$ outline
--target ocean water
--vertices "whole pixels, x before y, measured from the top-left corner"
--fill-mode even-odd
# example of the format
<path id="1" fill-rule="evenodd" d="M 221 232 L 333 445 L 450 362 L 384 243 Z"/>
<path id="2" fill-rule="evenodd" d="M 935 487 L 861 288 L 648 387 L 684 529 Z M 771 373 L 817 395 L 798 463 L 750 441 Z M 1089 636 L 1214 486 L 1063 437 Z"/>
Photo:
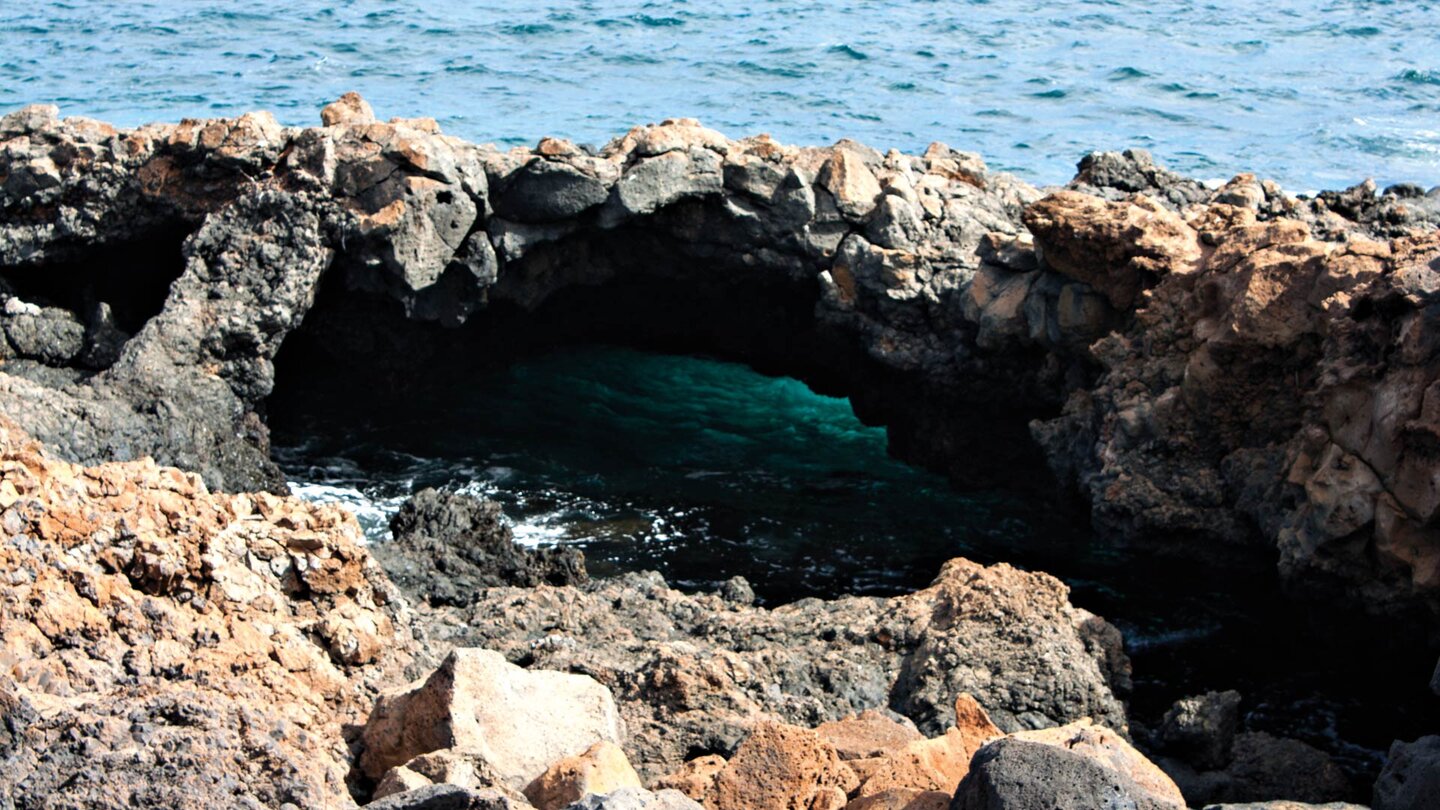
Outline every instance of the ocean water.
<path id="1" fill-rule="evenodd" d="M 1092 149 L 1149 148 L 1167 164 L 1204 179 L 1253 170 L 1298 191 L 1342 187 L 1364 179 L 1440 184 L 1440 4 L 1426 0 L 848 0 L 713 0 L 663 3 L 634 0 L 536 0 L 527 3 L 298 0 L 280 4 L 248 0 L 14 0 L 0 5 L 0 111 L 33 102 L 56 102 L 67 112 L 130 124 L 269 109 L 287 124 L 317 124 L 319 107 L 346 90 L 359 90 L 383 116 L 434 116 L 448 132 L 473 140 L 527 145 L 548 134 L 600 145 L 635 124 L 690 115 L 735 137 L 764 131 L 792 143 L 825 144 L 849 136 L 883 149 L 921 150 L 935 139 L 982 154 L 990 163 L 1041 185 L 1066 181 L 1079 157 Z"/>

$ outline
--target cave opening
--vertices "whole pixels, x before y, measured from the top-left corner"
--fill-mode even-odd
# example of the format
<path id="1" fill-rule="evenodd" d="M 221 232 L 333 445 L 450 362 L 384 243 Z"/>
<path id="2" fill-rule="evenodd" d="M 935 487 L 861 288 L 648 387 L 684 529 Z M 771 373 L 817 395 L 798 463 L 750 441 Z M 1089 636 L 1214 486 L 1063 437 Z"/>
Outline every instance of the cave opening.
<path id="1" fill-rule="evenodd" d="M 1380 674 L 1364 662 L 1387 659 L 1377 650 L 1337 660 L 1313 642 L 1327 624 L 1282 595 L 1272 567 L 1168 559 L 1097 539 L 1084 509 L 1060 493 L 1028 435 L 1029 419 L 1053 413 L 1043 404 L 992 394 L 965 400 L 880 368 L 848 336 L 829 329 L 814 316 L 818 289 L 792 279 L 717 272 L 606 272 L 547 291 L 539 303 L 497 284 L 489 301 L 458 327 L 414 320 L 391 294 L 365 290 L 341 257 L 301 327 L 288 337 L 276 362 L 276 389 L 265 405 L 278 460 L 300 495 L 351 506 L 376 542 L 386 540 L 388 517 L 415 489 L 446 486 L 500 501 L 523 543 L 579 545 L 594 575 L 653 569 L 684 590 L 712 590 L 735 574 L 745 575 L 764 604 L 847 594 L 894 594 L 925 586 L 945 559 L 956 556 L 1050 572 L 1070 585 L 1072 601 L 1120 625 L 1136 668 L 1133 715 L 1155 723 L 1177 696 L 1237 687 L 1257 709 L 1246 726 L 1305 739 L 1337 754 L 1352 773 L 1372 773 L 1390 733 L 1416 725 L 1418 697 L 1375 704 L 1375 683 L 1400 683 L 1401 667 Z"/>
<path id="2" fill-rule="evenodd" d="M 6 369 L 12 374 L 43 373 L 43 368 L 61 368 L 87 375 L 111 366 L 126 342 L 163 308 L 172 284 L 184 272 L 183 244 L 191 229 L 180 222 L 156 229 L 130 241 L 85 250 L 54 260 L 0 267 L 0 295 L 7 303 L 0 319 L 11 360 Z"/>

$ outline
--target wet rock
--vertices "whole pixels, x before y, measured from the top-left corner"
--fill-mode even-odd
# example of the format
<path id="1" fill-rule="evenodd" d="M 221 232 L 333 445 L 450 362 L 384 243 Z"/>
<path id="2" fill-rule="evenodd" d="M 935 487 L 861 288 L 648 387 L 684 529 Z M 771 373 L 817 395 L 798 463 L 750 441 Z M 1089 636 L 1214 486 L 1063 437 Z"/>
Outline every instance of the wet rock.
<path id="1" fill-rule="evenodd" d="M 1391 745 L 1385 765 L 1373 788 L 1372 803 L 1373 810 L 1416 810 L 1432 806 L 1440 792 L 1440 736 L 1431 735 L 1409 742 L 1396 741 Z"/>
<path id="2" fill-rule="evenodd" d="M 460 648 L 450 653 L 438 670 L 423 680 L 380 697 L 365 726 L 360 766 L 373 779 L 420 754 L 447 749 L 484 759 L 511 788 L 523 789 L 556 760 L 582 753 L 597 741 L 620 742 L 621 730 L 613 699 L 607 689 L 586 676 L 539 670 L 524 670 L 505 661 L 497 652 Z"/>
<path id="3" fill-rule="evenodd" d="M 622 788 L 642 788 L 640 780 L 620 747 L 612 742 L 602 741 L 595 744 L 579 755 L 564 758 L 552 765 L 525 788 L 525 797 L 539 810 L 561 810 L 588 795 L 607 795 Z"/>
<path id="4" fill-rule="evenodd" d="M 1139 810 L 1179 810 L 1185 804 L 1163 800 L 1135 783 L 1123 773 L 1107 766 L 1103 761 L 1059 746 L 1013 738 L 1003 738 L 984 747 L 975 756 L 969 772 L 955 794 L 951 810 L 1026 810 L 1042 807 L 1058 810 L 1091 810 L 1098 807 L 1133 807 Z"/>
<path id="5" fill-rule="evenodd" d="M 1239 725 L 1240 693 L 1233 691 L 1211 692 L 1177 701 L 1164 716 L 1158 737 L 1159 749 L 1165 753 L 1185 760 L 1198 770 L 1221 769 L 1229 762 L 1232 744 Z"/>
<path id="6" fill-rule="evenodd" d="M 376 545 L 373 550 L 397 585 L 409 596 L 434 604 L 467 605 L 482 588 L 506 585 L 529 587 L 543 583 L 562 585 L 587 581 L 583 554 L 577 550 L 564 548 L 529 550 L 515 542 L 498 503 L 474 497 L 425 488 L 407 500 L 391 520 L 392 542 Z"/>
<path id="7" fill-rule="evenodd" d="M 782 724 L 768 723 L 759 725 L 720 772 L 704 803 L 711 810 L 745 810 L 749 808 L 764 807 L 780 810 L 809 810 L 819 794 L 828 794 L 831 787 L 840 788 L 842 807 L 845 794 L 859 783 L 856 775 L 841 759 L 837 751 L 812 731 Z"/>

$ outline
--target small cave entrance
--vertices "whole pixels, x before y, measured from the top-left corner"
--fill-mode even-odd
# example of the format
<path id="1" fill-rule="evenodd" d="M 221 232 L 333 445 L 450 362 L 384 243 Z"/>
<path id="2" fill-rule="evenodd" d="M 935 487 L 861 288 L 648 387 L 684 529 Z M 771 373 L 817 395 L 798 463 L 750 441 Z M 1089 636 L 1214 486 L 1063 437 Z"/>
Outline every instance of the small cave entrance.
<path id="1" fill-rule="evenodd" d="M 135 240 L 86 250 L 60 260 L 0 267 L 0 296 L 5 299 L 0 311 L 0 328 L 4 331 L 3 352 L 8 355 L 7 372 L 19 374 L 46 369 L 64 369 L 84 375 L 106 369 L 117 359 L 124 343 L 162 310 L 172 283 L 184 272 L 183 244 L 192 229 L 177 223 L 150 232 Z"/>
<path id="2" fill-rule="evenodd" d="M 276 362 L 276 388 L 265 406 L 279 463 L 302 488 L 351 503 L 373 536 L 384 539 L 386 515 L 412 490 L 430 484 L 467 489 L 502 501 L 524 541 L 579 544 L 594 573 L 658 569 L 678 586 L 707 589 L 742 574 L 766 603 L 847 593 L 898 593 L 925 586 L 945 560 L 958 555 L 989 561 L 1013 557 L 1019 549 L 1065 543 L 1085 526 L 1084 517 L 1058 509 L 1043 461 L 1029 442 L 1026 424 L 1034 414 L 1018 407 L 1000 415 L 970 410 L 976 451 L 960 459 L 972 479 L 954 488 L 942 473 L 950 462 L 920 431 L 967 408 L 873 362 L 849 336 L 816 321 L 818 286 L 776 274 L 616 273 L 597 284 L 568 284 L 529 309 L 498 297 L 456 328 L 409 320 L 396 300 L 354 289 L 343 263 L 331 274 L 301 328 L 288 337 Z"/>

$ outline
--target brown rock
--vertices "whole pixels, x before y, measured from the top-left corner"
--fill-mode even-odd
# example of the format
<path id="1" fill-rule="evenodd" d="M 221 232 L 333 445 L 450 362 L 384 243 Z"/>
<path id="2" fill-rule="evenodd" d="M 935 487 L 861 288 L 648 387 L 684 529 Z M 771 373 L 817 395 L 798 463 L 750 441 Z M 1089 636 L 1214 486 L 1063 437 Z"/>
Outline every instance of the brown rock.
<path id="1" fill-rule="evenodd" d="M 1202 256 L 1197 233 L 1176 214 L 1141 195 L 1128 202 L 1111 202 L 1075 191 L 1059 191 L 1027 207 L 1022 220 L 1034 236 L 1036 247 L 1049 267 L 1066 276 L 1087 283 L 1104 293 L 1113 305 L 1124 312 L 1136 304 L 1140 291 L 1168 273 L 1192 273 Z"/>
<path id="2" fill-rule="evenodd" d="M 861 156 L 849 149 L 837 148 L 826 165 L 822 178 L 826 188 L 833 194 L 838 208 L 848 217 L 855 220 L 861 219 L 872 211 L 882 190 L 878 181 Z"/>
<path id="3" fill-rule="evenodd" d="M 834 787 L 846 794 L 858 784 L 857 776 L 841 759 L 837 751 L 811 730 L 777 723 L 763 723 L 757 727 L 719 774 L 704 804 L 711 810 L 748 810 L 752 808 L 773 808 L 777 810 L 809 810 L 817 801 L 822 808 L 830 805 Z"/>
<path id="4" fill-rule="evenodd" d="M 697 801 L 702 801 L 714 786 L 716 779 L 727 763 L 725 758 L 718 755 L 705 755 L 685 762 L 677 771 L 657 779 L 652 787 L 656 790 L 671 789 L 676 790 Z"/>
<path id="5" fill-rule="evenodd" d="M 324 126 L 348 125 L 363 125 L 376 123 L 377 120 L 371 107 L 358 93 L 352 91 L 344 94 L 339 99 L 324 107 L 321 112 L 321 118 Z"/>
<path id="6" fill-rule="evenodd" d="M 642 787 L 639 777 L 631 766 L 622 749 L 612 742 L 600 741 L 577 756 L 567 757 L 552 765 L 524 790 L 525 797 L 539 810 L 560 810 L 588 795 L 604 795 L 623 787 Z"/>
<path id="7" fill-rule="evenodd" d="M 873 709 L 836 721 L 825 722 L 814 729 L 817 734 L 836 749 L 842 759 L 849 760 L 879 757 L 913 742 L 925 739 L 911 722 L 897 720 L 882 712 Z"/>

